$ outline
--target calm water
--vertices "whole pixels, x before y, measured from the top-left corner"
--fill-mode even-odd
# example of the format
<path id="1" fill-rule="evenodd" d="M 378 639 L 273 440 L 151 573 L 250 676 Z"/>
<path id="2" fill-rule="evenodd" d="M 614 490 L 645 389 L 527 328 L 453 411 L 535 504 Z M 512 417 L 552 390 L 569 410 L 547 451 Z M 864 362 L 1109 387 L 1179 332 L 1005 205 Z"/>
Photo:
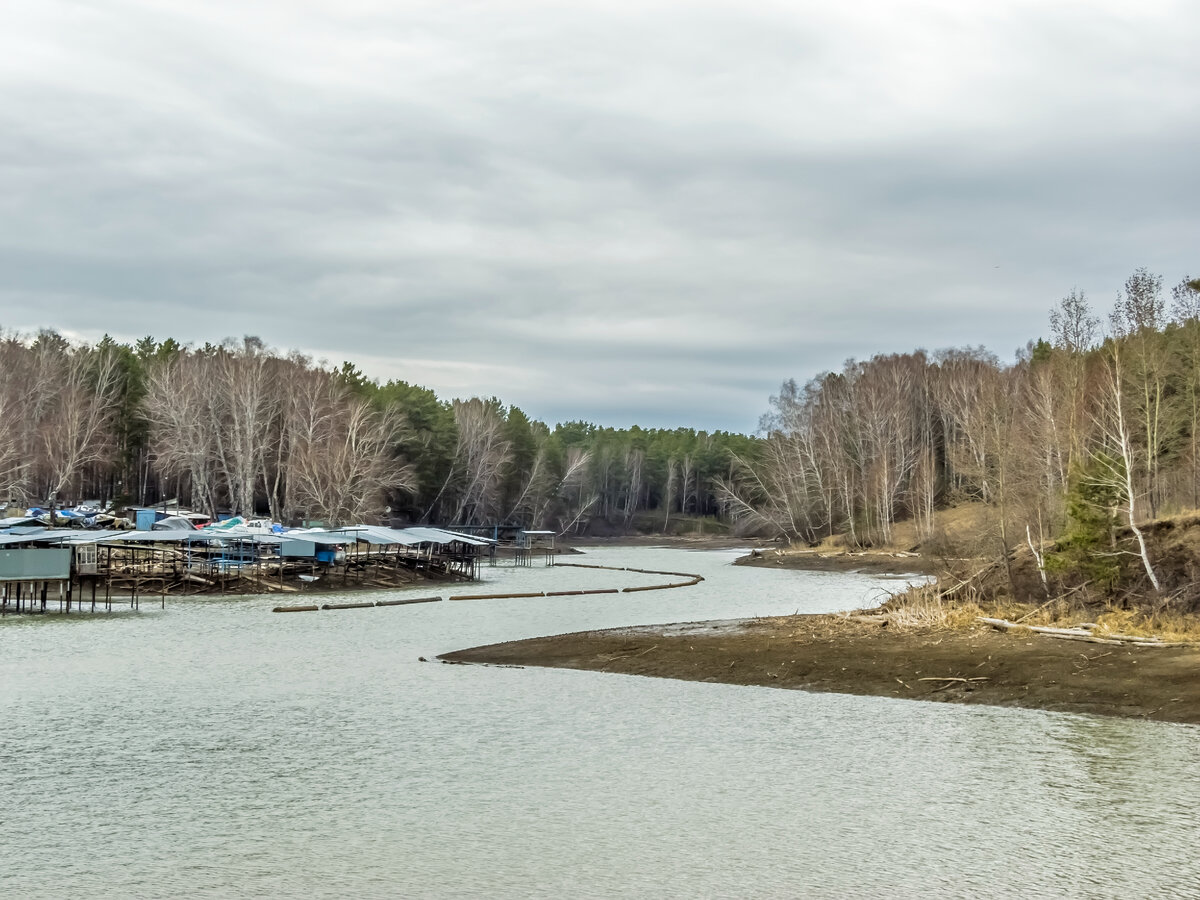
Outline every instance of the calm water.
<path id="1" fill-rule="evenodd" d="M 578 560 L 703 573 L 709 580 L 696 588 L 615 596 L 447 603 L 275 616 L 271 597 L 169 601 L 166 612 L 12 619 L 0 624 L 0 896 L 591 897 L 1200 896 L 1200 728 L 562 671 L 422 664 L 417 658 L 487 642 L 598 627 L 838 609 L 861 605 L 889 583 L 869 577 L 732 568 L 735 553 L 605 548 Z M 652 583 L 655 577 L 583 569 L 486 570 L 492 589 L 539 590 Z"/>

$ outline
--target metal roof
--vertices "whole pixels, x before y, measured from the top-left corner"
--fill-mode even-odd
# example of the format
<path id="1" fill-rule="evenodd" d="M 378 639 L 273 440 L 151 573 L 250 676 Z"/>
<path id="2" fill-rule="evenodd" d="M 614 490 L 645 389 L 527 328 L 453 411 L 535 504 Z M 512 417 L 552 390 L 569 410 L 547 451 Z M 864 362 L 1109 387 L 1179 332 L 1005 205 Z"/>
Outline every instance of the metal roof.
<path id="1" fill-rule="evenodd" d="M 408 529 L 393 529 L 382 526 L 369 526 L 361 525 L 338 529 L 337 532 L 345 534 L 356 540 L 370 544 L 383 546 L 392 545 L 414 546 L 427 541 L 420 537 L 410 534 Z"/>
<path id="2" fill-rule="evenodd" d="M 24 525 L 29 526 L 39 526 L 44 528 L 45 524 L 35 517 L 34 516 L 20 516 L 0 518 L 0 528 L 7 528 Z"/>
<path id="3" fill-rule="evenodd" d="M 96 543 L 118 537 L 131 532 L 112 529 L 100 529 L 98 530 L 72 530 L 69 535 L 57 539 L 58 543 L 64 545 L 73 545 L 91 543 Z"/>
<path id="4" fill-rule="evenodd" d="M 68 529 L 21 528 L 12 528 L 0 534 L 0 543 L 6 544 L 25 543 L 57 543 L 67 537 L 73 536 L 84 532 Z"/>
<path id="5" fill-rule="evenodd" d="M 159 531 L 142 531 L 114 532 L 102 539 L 103 543 L 170 543 L 193 542 L 244 542 L 275 545 L 283 542 L 279 535 L 214 533 L 192 530 L 161 530 Z"/>
<path id="6" fill-rule="evenodd" d="M 419 542 L 424 542 L 444 545 L 453 542 L 459 542 L 476 546 L 485 546 L 495 543 L 489 539 L 484 539 L 436 528 L 424 527 L 410 527 L 402 531 L 417 538 Z"/>
<path id="7" fill-rule="evenodd" d="M 23 544 L 36 543 L 35 539 L 28 535 L 10 534 L 0 534 L 0 546 L 15 544 Z"/>
<path id="8" fill-rule="evenodd" d="M 355 538 L 348 534 L 311 531 L 287 532 L 281 535 L 275 536 L 279 541 L 299 541 L 330 546 L 343 546 L 350 543 L 354 543 Z"/>
<path id="9" fill-rule="evenodd" d="M 497 543 L 492 539 L 475 536 L 439 528 L 430 529 L 439 532 L 448 537 L 449 540 L 461 542 L 477 546 L 487 546 Z"/>
<path id="10" fill-rule="evenodd" d="M 56 543 L 80 533 L 80 531 L 73 529 L 63 529 L 13 529 L 13 534 L 22 535 L 26 539 L 41 543 Z"/>

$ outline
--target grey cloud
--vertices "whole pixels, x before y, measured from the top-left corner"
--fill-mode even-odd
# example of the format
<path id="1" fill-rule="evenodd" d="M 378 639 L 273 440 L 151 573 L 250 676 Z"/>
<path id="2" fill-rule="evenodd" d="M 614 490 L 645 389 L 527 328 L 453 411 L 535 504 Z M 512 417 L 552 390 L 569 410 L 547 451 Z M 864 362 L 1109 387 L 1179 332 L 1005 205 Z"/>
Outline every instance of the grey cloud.
<path id="1" fill-rule="evenodd" d="M 242 6 L 182 1 L 87 8 L 54 1 L 18 6 L 0 52 L 0 325 L 54 326 L 87 336 L 165 334 L 199 342 L 252 332 L 278 347 L 361 361 L 370 375 L 425 383 L 447 394 L 496 394 L 540 417 L 751 429 L 779 381 L 840 366 L 845 357 L 980 342 L 1004 356 L 1044 329 L 1046 308 L 1075 286 L 1106 305 L 1132 267 L 1145 264 L 1174 280 L 1196 265 L 1197 223 L 1197 13 L 1181 7 L 1129 16 L 1119 3 L 1090 9 L 1001 3 L 975 14 L 960 5 L 876 5 L 854 17 L 824 4 L 781 7 L 634 5 L 287 3 Z"/>

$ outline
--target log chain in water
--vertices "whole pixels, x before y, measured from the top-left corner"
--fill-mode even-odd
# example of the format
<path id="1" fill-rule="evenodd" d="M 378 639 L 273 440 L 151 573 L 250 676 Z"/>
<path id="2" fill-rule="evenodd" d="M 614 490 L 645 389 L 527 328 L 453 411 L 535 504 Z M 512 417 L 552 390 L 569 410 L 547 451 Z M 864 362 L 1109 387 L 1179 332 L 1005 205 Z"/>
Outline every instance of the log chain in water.
<path id="1" fill-rule="evenodd" d="M 640 592 L 693 586 L 705 580 L 702 576 L 690 573 L 585 564 L 559 563 L 558 566 L 631 572 L 640 574 L 663 575 L 684 578 L 689 580 L 656 585 L 638 586 L 622 588 L 587 589 L 563 591 L 462 595 L 453 595 L 446 598 L 451 601 L 497 599 L 515 599 Z M 306 612 L 326 610 L 368 608 L 440 601 L 441 596 L 356 603 L 329 603 L 322 605 L 284 606 L 274 607 L 273 612 Z"/>

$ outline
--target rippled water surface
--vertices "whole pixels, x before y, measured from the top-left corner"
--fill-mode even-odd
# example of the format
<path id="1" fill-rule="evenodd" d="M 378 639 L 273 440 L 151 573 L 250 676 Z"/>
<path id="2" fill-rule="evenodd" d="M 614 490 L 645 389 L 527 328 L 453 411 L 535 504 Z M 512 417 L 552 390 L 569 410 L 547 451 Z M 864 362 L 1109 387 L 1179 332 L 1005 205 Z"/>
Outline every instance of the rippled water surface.
<path id="1" fill-rule="evenodd" d="M 1195 727 L 539 669 L 506 669 L 419 663 L 417 658 L 488 642 L 600 627 L 838 609 L 860 605 L 894 583 L 864 576 L 732 568 L 734 553 L 606 547 L 578 561 L 700 572 L 709 580 L 691 589 L 590 597 L 479 601 L 285 615 L 271 614 L 277 597 L 169 600 L 165 611 L 9 619 L 0 626 L 0 895 L 7 897 L 131 896 L 478 897 L 1200 896 L 1200 730 Z M 486 569 L 487 590 L 553 590 L 652 583 L 658 577 L 577 569 Z"/>

